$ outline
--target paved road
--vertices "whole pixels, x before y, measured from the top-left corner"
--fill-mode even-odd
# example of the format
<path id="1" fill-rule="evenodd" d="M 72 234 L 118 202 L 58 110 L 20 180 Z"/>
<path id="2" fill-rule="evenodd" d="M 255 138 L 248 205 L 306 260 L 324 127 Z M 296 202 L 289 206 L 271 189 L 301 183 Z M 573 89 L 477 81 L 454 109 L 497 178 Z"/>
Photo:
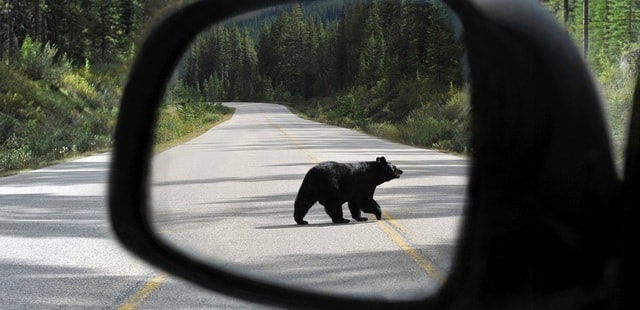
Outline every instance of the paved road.
<path id="1" fill-rule="evenodd" d="M 160 272 L 131 256 L 116 242 L 107 221 L 106 200 L 105 196 L 110 155 L 107 153 L 0 179 L 0 309 L 115 309 L 128 305 L 151 309 L 170 309 L 253 308 L 254 305 L 208 292 L 187 283 L 170 277 L 162 280 L 161 285 L 146 298 L 140 294 Z"/>
<path id="2" fill-rule="evenodd" d="M 399 299 L 414 297 L 436 288 L 447 272 L 463 201 L 466 161 L 457 157 L 382 141 L 355 132 L 302 120 L 293 116 L 280 106 L 261 104 L 231 104 L 238 110 L 232 119 L 194 140 L 159 154 L 155 160 L 152 184 L 155 225 L 163 237 L 203 260 L 278 282 L 336 293 Z M 114 309 L 125 306 L 141 309 L 171 309 L 254 308 L 259 306 L 209 292 L 162 273 L 132 257 L 114 240 L 107 219 L 105 189 L 110 155 L 106 153 L 10 177 L 0 179 L 0 309 Z M 316 162 L 324 160 L 352 161 L 371 160 L 382 154 L 406 172 L 402 178 L 380 186 L 375 197 L 387 214 L 384 220 L 333 226 L 320 206 L 313 207 L 306 218 L 311 224 L 305 228 L 294 225 L 292 214 L 293 199 L 304 173 Z"/>
<path id="3" fill-rule="evenodd" d="M 156 156 L 153 171 L 153 203 L 156 229 L 165 239 L 200 259 L 270 281 L 325 292 L 363 296 L 367 298 L 406 299 L 421 296 L 438 288 L 448 271 L 463 203 L 468 162 L 459 157 L 384 141 L 356 132 L 300 119 L 280 105 L 249 103 L 231 103 L 237 109 L 233 118 L 198 138 Z M 378 221 L 370 214 L 368 222 L 334 226 L 320 205 L 313 206 L 306 218 L 311 225 L 298 227 L 293 220 L 293 202 L 305 172 L 317 162 L 328 160 L 347 162 L 375 160 L 379 156 L 384 156 L 405 172 L 402 177 L 379 186 L 375 197 L 385 212 L 385 219 Z M 351 217 L 345 204 L 345 218 Z"/>

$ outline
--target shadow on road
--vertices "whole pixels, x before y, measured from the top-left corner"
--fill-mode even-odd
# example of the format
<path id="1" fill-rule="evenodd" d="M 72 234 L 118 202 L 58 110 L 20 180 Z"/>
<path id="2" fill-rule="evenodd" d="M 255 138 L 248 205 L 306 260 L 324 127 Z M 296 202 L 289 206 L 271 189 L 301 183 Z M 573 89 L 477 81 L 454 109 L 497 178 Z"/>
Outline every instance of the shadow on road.
<path id="1" fill-rule="evenodd" d="M 106 217 L 106 188 L 109 165 L 109 154 L 102 154 L 33 171 L 0 179 L 0 235 L 35 238 L 54 237 L 95 238 L 112 238 Z"/>
<path id="2" fill-rule="evenodd" d="M 337 255 L 330 255 L 320 253 L 265 257 L 258 263 L 248 263 L 234 266 L 233 270 L 254 278 L 264 281 L 293 288 L 345 296 L 373 299 L 407 300 L 424 298 L 436 292 L 440 286 L 439 282 L 431 278 L 420 267 L 410 262 L 410 258 L 402 250 L 383 251 L 372 252 L 348 253 Z M 416 250 L 426 257 L 433 253 L 451 253 L 455 245 L 449 244 L 416 246 Z M 447 270 L 439 270 L 446 277 Z M 415 268 L 407 268 L 412 264 Z"/>

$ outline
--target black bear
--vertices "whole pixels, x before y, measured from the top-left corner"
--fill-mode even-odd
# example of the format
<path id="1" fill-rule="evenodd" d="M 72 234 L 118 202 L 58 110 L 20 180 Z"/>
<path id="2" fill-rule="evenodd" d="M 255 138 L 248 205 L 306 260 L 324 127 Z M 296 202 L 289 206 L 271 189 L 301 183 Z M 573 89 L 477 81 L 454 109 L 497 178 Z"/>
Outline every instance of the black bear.
<path id="1" fill-rule="evenodd" d="M 310 169 L 305 176 L 296 198 L 294 208 L 294 218 L 297 224 L 302 225 L 309 223 L 303 220 L 309 209 L 317 202 L 323 205 L 327 214 L 331 217 L 333 223 L 349 223 L 348 219 L 343 218 L 342 205 L 347 201 L 352 217 L 357 221 L 365 221 L 369 219 L 361 216 L 361 211 L 374 214 L 379 221 L 381 217 L 381 209 L 379 205 L 373 198 L 376 186 L 400 176 L 404 172 L 386 160 L 385 157 L 378 157 L 375 161 L 352 163 L 339 163 L 331 161 L 320 163 Z"/>

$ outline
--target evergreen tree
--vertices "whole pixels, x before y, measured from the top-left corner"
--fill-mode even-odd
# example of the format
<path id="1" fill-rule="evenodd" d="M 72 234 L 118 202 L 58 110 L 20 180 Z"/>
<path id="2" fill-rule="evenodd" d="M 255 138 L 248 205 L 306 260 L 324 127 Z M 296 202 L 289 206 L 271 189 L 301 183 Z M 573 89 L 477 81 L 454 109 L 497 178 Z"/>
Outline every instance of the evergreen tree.
<path id="1" fill-rule="evenodd" d="M 246 25 L 259 25 L 255 22 L 234 21 L 214 27 L 208 32 L 198 37 L 183 68 L 182 81 L 191 87 L 200 87 L 208 93 L 224 94 L 225 100 L 301 100 L 338 95 L 354 89 L 370 90 L 374 96 L 361 102 L 362 98 L 344 97 L 342 101 L 360 109 L 370 107 L 370 111 L 386 110 L 396 120 L 406 116 L 406 111 L 416 108 L 420 103 L 414 99 L 398 98 L 408 95 L 402 92 L 418 82 L 429 84 L 431 88 L 446 91 L 453 85 L 460 85 L 462 81 L 460 61 L 463 52 L 451 29 L 450 16 L 443 14 L 445 6 L 419 2 L 354 1 L 347 4 L 341 17 L 324 7 L 315 13 L 307 12 L 301 4 L 294 4 L 261 23 L 255 41 Z"/>
<path id="2" fill-rule="evenodd" d="M 620 60 L 620 55 L 639 49 L 638 44 L 640 40 L 640 2 L 633 0 L 601 0 L 588 2 L 588 30 L 589 46 L 587 58 L 589 62 L 595 69 L 600 70 Z M 585 21 L 583 16 L 584 0 L 577 0 L 568 2 L 566 8 L 563 0 L 548 0 L 543 2 L 546 8 L 560 20 L 565 12 L 569 18 L 566 25 L 567 30 L 579 46 L 583 46 Z"/>
<path id="3" fill-rule="evenodd" d="M 380 19 L 379 12 L 378 2 L 374 1 L 369 9 L 368 15 L 366 21 L 364 31 L 364 35 L 367 36 L 360 49 L 358 80 L 361 84 L 372 86 L 383 77 L 384 71 L 385 49 L 385 41 Z"/>
<path id="4" fill-rule="evenodd" d="M 118 0 L 91 0 L 89 8 L 86 12 L 89 14 L 89 20 L 94 21 L 87 24 L 87 35 L 93 52 L 89 58 L 102 61 L 106 60 L 108 56 L 112 55 L 112 51 L 117 50 L 118 43 L 121 38 L 122 32 L 120 22 L 121 16 L 117 4 Z"/>

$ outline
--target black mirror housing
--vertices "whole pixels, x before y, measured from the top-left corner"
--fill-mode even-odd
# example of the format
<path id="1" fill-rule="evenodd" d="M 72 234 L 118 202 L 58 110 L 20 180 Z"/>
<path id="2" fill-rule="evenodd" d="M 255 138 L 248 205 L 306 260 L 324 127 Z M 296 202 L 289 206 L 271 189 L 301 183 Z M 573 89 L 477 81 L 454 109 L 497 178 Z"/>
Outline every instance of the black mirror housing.
<path id="1" fill-rule="evenodd" d="M 171 14 L 147 36 L 132 67 L 122 99 L 116 134 L 109 192 L 109 204 L 114 230 L 124 246 L 149 263 L 207 288 L 253 301 L 295 308 L 422 308 L 445 309 L 537 307 L 544 308 L 618 308 L 630 295 L 625 281 L 631 276 L 628 251 L 632 238 L 631 209 L 639 201 L 637 188 L 640 109 L 640 97 L 636 91 L 624 182 L 616 175 L 600 99 L 593 81 L 579 53 L 566 33 L 535 2 L 524 0 L 456 0 L 446 1 L 462 22 L 469 63 L 471 88 L 473 158 L 464 223 L 451 274 L 437 295 L 422 300 L 395 302 L 330 296 L 277 286 L 249 279 L 193 260 L 158 239 L 150 227 L 147 208 L 148 179 L 156 111 L 172 71 L 191 40 L 208 25 L 247 12 L 287 2 L 237 0 L 232 2 L 206 1 L 194 2 Z"/>

